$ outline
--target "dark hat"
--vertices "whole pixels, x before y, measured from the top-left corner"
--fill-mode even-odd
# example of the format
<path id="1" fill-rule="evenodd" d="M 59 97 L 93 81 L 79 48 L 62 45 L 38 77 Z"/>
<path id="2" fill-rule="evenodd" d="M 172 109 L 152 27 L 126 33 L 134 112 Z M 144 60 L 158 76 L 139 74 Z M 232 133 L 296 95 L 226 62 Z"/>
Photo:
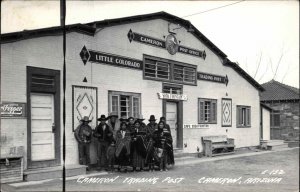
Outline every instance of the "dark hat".
<path id="1" fill-rule="evenodd" d="M 103 114 L 100 116 L 101 117 L 96 120 L 100 121 L 104 120 L 107 121 L 109 119 L 104 115 Z"/>
<path id="2" fill-rule="evenodd" d="M 86 122 L 91 122 L 93 120 L 89 120 L 89 117 L 88 116 L 84 116 L 83 119 L 82 119 L 79 121 Z"/>
<path id="3" fill-rule="evenodd" d="M 156 121 L 156 120 L 154 115 L 151 115 L 149 121 Z"/>
<path id="4" fill-rule="evenodd" d="M 137 120 L 134 122 L 134 126 L 137 122 L 138 123 L 141 125 L 141 121 Z"/>
<path id="5" fill-rule="evenodd" d="M 118 118 L 118 116 L 116 112 L 111 112 L 108 116 L 108 118 L 114 117 Z"/>
<path id="6" fill-rule="evenodd" d="M 140 114 L 138 118 L 136 119 L 141 122 L 145 120 L 143 117 L 144 116 Z"/>
<path id="7" fill-rule="evenodd" d="M 161 118 L 160 116 L 160 121 L 165 120 L 167 119 L 163 116 Z"/>

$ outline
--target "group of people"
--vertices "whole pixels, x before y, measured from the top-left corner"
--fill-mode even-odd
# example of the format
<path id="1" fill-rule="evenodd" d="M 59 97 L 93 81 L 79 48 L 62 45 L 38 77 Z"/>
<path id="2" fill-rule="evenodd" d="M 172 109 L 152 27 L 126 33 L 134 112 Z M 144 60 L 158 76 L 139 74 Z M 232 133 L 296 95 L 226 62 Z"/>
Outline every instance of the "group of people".
<path id="1" fill-rule="evenodd" d="M 146 126 L 142 117 L 136 118 L 131 117 L 118 119 L 118 115 L 114 114 L 110 114 L 108 117 L 101 115 L 98 119 L 99 123 L 94 130 L 88 125 L 90 121 L 88 117 L 84 117 L 81 121 L 82 123 L 75 129 L 75 137 L 78 142 L 79 156 L 79 163 L 81 164 L 90 165 L 90 158 L 89 149 L 92 137 L 96 138 L 97 144 L 97 165 L 99 169 L 102 169 L 114 171 L 115 168 L 122 172 L 133 171 L 141 171 L 146 170 L 153 171 L 158 168 L 161 171 L 167 171 L 167 165 L 174 164 L 174 158 L 171 132 L 169 126 L 166 122 L 165 117 L 161 117 L 159 122 L 157 123 L 154 115 L 150 115 L 149 122 Z"/>

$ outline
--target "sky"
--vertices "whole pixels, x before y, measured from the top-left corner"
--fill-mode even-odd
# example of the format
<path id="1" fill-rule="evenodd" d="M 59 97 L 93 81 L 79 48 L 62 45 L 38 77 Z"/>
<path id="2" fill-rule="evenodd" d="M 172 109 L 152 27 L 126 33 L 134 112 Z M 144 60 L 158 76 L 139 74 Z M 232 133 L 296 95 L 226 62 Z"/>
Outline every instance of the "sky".
<path id="1" fill-rule="evenodd" d="M 107 19 L 164 11 L 190 21 L 193 25 L 226 54 L 231 61 L 236 62 L 251 76 L 260 83 L 264 83 L 273 79 L 288 85 L 294 86 L 299 88 L 299 1 L 294 0 L 286 1 L 173 1 L 93 1 L 83 0 L 71 1 L 67 0 L 66 20 L 66 24 L 85 23 Z M 60 16 L 59 1 L 53 0 L 49 1 L 19 0 L 2 0 L 1 11 L 1 33 L 6 33 L 18 31 L 57 26 L 60 24 Z"/>

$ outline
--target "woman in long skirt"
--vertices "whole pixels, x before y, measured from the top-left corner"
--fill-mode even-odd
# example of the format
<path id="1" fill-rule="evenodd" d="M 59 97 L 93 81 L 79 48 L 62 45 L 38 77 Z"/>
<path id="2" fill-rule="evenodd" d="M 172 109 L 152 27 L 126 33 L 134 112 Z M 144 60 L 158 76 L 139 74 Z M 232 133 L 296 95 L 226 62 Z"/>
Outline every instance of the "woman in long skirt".
<path id="1" fill-rule="evenodd" d="M 166 124 L 162 121 L 161 120 L 158 124 L 158 129 L 154 131 L 154 136 L 156 152 L 157 156 L 158 156 L 160 171 L 167 171 L 167 167 L 168 159 L 170 155 L 171 152 L 173 152 L 172 145 L 172 137 L 170 132 L 165 125 Z"/>
<path id="2" fill-rule="evenodd" d="M 119 170 L 122 172 L 127 172 L 130 160 L 130 151 L 131 137 L 130 132 L 127 128 L 126 122 L 122 122 L 120 126 L 120 130 L 117 131 L 116 138 L 116 152 L 115 154 L 119 164 Z"/>
<path id="3" fill-rule="evenodd" d="M 132 159 L 132 163 L 133 171 L 138 170 L 143 170 L 144 168 L 146 154 L 145 137 L 146 133 L 142 126 L 141 125 L 140 121 L 135 121 L 134 125 L 134 129 L 131 133 L 132 141 L 131 147 Z"/>

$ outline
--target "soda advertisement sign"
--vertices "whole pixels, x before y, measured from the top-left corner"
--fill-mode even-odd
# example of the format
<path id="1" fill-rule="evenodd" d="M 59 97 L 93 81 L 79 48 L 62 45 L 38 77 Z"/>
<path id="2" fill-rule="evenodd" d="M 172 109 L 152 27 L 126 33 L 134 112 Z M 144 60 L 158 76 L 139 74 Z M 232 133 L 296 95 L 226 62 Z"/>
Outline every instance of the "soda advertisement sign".
<path id="1" fill-rule="evenodd" d="M 1 105 L 1 117 L 26 117 L 26 103 L 4 102 Z"/>

